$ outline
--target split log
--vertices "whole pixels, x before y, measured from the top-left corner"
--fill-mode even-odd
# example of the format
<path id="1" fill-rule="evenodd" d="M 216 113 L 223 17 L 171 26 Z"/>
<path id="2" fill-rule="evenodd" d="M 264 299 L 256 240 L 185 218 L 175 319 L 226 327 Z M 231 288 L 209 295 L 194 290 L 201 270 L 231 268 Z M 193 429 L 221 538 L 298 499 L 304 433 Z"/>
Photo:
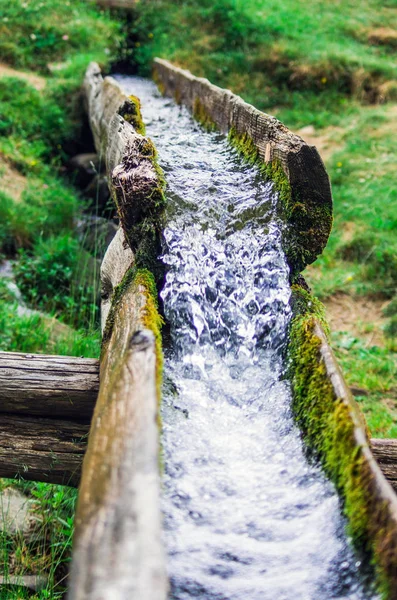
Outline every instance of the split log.
<path id="1" fill-rule="evenodd" d="M 7 415 L 2 414 L 0 418 L 0 477 L 11 478 L 21 477 L 27 480 L 40 481 L 77 487 L 80 480 L 81 467 L 87 440 L 89 425 L 70 421 L 40 418 L 27 416 Z"/>
<path id="2" fill-rule="evenodd" d="M 126 242 L 123 230 L 120 228 L 108 248 L 103 260 L 101 267 L 101 328 L 103 333 L 111 306 L 114 290 L 121 282 L 129 267 L 133 266 L 134 262 L 134 256 L 131 250 L 128 246 Z"/>
<path id="3" fill-rule="evenodd" d="M 282 217 L 289 225 L 282 238 L 283 247 L 292 273 L 299 272 L 307 265 L 313 262 L 325 248 L 332 226 L 332 198 L 329 178 L 321 158 L 316 148 L 307 144 L 302 138 L 292 132 L 276 118 L 260 111 L 230 91 L 213 85 L 206 79 L 197 77 L 165 60 L 156 58 L 154 62 L 154 78 L 158 83 L 161 91 L 174 98 L 178 103 L 187 106 L 198 119 L 213 125 L 225 134 L 230 133 L 240 147 L 247 147 L 251 156 L 253 147 L 271 172 L 277 171 L 280 177 L 280 165 L 290 188 L 290 199 L 280 197 L 277 207 Z"/>
<path id="4" fill-rule="evenodd" d="M 42 417 L 61 418 L 82 421 L 89 421 L 92 416 L 99 388 L 99 360 L 64 356 L 53 356 L 33 354 L 0 352 L 0 413 L 8 413 L 34 415 Z"/>
<path id="5" fill-rule="evenodd" d="M 82 474 L 75 520 L 75 532 L 68 600 L 96 600 L 100 598 L 116 598 L 123 600 L 165 600 L 168 589 L 161 530 L 158 427 L 157 423 L 156 362 L 155 338 L 152 332 L 145 328 L 145 316 L 148 311 L 148 290 L 130 268 L 134 263 L 133 241 L 126 223 L 137 205 L 135 193 L 122 193 L 123 182 L 111 177 L 121 164 L 126 178 L 140 173 L 144 160 L 152 182 L 159 186 L 153 165 L 148 164 L 147 156 L 133 155 L 140 143 L 145 141 L 123 117 L 121 107 L 128 99 L 118 84 L 111 78 L 102 79 L 98 65 L 89 66 L 85 82 L 85 90 L 90 121 L 97 150 L 105 155 L 111 194 L 116 201 L 122 227 L 108 248 L 101 268 L 102 290 L 102 325 L 104 336 L 100 366 L 100 389 L 92 421 Z M 139 176 L 135 180 L 134 192 L 139 192 Z M 148 184 L 146 177 L 141 184 Z"/>
<path id="6" fill-rule="evenodd" d="M 316 319 L 310 316 L 298 326 L 304 328 L 305 336 L 311 331 L 312 337 L 305 337 L 307 345 L 303 350 L 307 363 L 294 364 L 295 373 L 293 380 L 298 381 L 305 369 L 310 369 L 306 374 L 305 385 L 310 387 L 314 381 L 319 393 L 315 402 L 307 400 L 302 416 L 301 425 L 305 426 L 303 419 L 315 418 L 317 423 L 317 433 L 321 439 L 332 439 L 332 450 L 326 444 L 322 456 L 325 460 L 331 458 L 328 466 L 352 511 L 351 529 L 353 537 L 358 535 L 360 544 L 364 544 L 366 548 L 371 554 L 379 574 L 379 581 L 387 582 L 391 598 L 397 598 L 397 522 L 397 496 L 376 458 L 373 448 L 380 445 L 376 442 L 372 444 L 368 437 L 364 416 L 348 387 L 320 322 Z M 364 526 L 358 527 L 354 511 L 356 507 L 366 515 Z M 311 442 L 316 448 L 316 439 L 312 433 Z M 296 331 L 291 336 L 292 340 L 301 334 Z M 312 349 L 313 355 L 306 351 L 309 344 Z M 342 471 L 338 470 L 341 464 L 347 465 Z"/>
<path id="7" fill-rule="evenodd" d="M 397 492 L 397 439 L 372 439 L 371 444 L 372 452 L 379 464 L 383 473 L 392 486 Z"/>
<path id="8" fill-rule="evenodd" d="M 118 599 L 164 600 L 167 588 L 162 547 L 159 501 L 157 407 L 156 386 L 156 361 L 154 337 L 150 331 L 141 329 L 141 314 L 146 302 L 145 294 L 133 283 L 124 292 L 116 315 L 112 334 L 101 363 L 101 385 L 97 404 L 95 409 L 83 471 L 75 522 L 75 536 L 70 591 L 70 599 L 112 598 L 116 589 Z"/>

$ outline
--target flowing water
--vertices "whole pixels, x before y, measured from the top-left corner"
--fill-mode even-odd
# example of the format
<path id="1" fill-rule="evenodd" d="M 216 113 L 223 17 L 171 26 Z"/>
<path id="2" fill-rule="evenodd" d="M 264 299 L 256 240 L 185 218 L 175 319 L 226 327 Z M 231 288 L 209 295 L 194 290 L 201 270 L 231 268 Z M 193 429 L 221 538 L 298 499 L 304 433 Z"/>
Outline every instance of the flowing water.
<path id="1" fill-rule="evenodd" d="M 276 194 L 269 183 L 264 182 L 253 167 L 244 164 L 222 135 L 204 132 L 184 109 L 161 97 L 152 83 L 138 78 L 119 77 L 125 89 L 141 98 L 148 134 L 155 142 L 167 181 L 168 215 L 163 259 L 168 270 L 162 295 L 166 317 L 171 326 L 171 341 L 166 352 L 166 388 L 162 411 L 165 472 L 163 508 L 172 600 L 289 600 L 368 599 L 376 597 L 363 582 L 359 559 L 353 552 L 344 532 L 345 525 L 335 491 L 317 466 L 308 463 L 291 412 L 290 384 L 283 378 L 283 350 L 290 318 L 288 269 L 280 244 L 281 226 L 275 215 Z"/>

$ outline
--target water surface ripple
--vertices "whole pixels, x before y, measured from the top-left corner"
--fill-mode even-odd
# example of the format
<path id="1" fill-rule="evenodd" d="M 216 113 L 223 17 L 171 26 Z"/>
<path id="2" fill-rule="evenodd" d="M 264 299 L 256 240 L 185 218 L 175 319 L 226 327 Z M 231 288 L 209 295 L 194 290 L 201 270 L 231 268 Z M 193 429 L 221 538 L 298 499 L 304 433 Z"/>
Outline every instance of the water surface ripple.
<path id="1" fill-rule="evenodd" d="M 161 97 L 151 82 L 136 78 L 119 78 L 127 90 L 141 98 L 148 135 L 155 141 L 166 177 L 170 216 L 165 232 L 164 261 L 169 269 L 162 295 L 172 340 L 166 354 L 166 390 L 162 408 L 165 473 L 163 506 L 172 600 L 320 600 L 337 599 L 362 600 L 376 597 L 364 587 L 359 569 L 360 562 L 348 544 L 336 492 L 317 466 L 308 463 L 291 412 L 291 392 L 288 382 L 283 379 L 282 351 L 290 318 L 288 269 L 280 244 L 280 226 L 274 216 L 276 196 L 271 184 L 264 182 L 255 169 L 243 163 L 221 135 L 205 132 L 193 121 L 186 110 Z"/>

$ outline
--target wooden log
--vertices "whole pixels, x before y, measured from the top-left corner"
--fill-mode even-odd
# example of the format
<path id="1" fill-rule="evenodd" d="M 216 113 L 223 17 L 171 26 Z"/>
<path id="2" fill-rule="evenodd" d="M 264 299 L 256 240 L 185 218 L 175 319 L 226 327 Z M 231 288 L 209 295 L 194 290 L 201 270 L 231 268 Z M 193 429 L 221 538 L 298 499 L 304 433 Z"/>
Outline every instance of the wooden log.
<path id="1" fill-rule="evenodd" d="M 84 88 L 90 124 L 93 133 L 95 145 L 98 153 L 105 158 L 110 192 L 115 203 L 126 242 L 136 257 L 140 267 L 147 268 L 155 274 L 156 280 L 162 279 L 163 267 L 159 267 L 158 257 L 161 253 L 161 234 L 165 200 L 163 193 L 164 183 L 155 159 L 155 149 L 153 143 L 134 129 L 132 122 L 141 132 L 145 128 L 141 119 L 139 100 L 133 96 L 127 96 L 122 87 L 111 77 L 102 78 L 101 71 L 97 63 L 91 63 L 88 67 L 84 83 Z"/>
<path id="2" fill-rule="evenodd" d="M 350 509 L 351 529 L 353 537 L 358 536 L 359 543 L 364 545 L 371 554 L 377 568 L 378 582 L 388 586 L 391 598 L 397 598 L 397 496 L 376 459 L 373 448 L 380 444 L 371 444 L 368 438 L 364 416 L 348 387 L 320 322 L 311 316 L 305 323 L 301 323 L 307 337 L 311 329 L 313 338 L 306 337 L 306 352 L 309 342 L 316 353 L 317 366 L 310 362 L 305 367 L 310 369 L 305 384 L 310 386 L 310 380 L 313 376 L 318 392 L 315 404 L 311 398 L 306 407 L 304 418 L 316 418 L 319 435 L 326 439 L 332 440 L 332 448 L 323 445 L 323 459 L 330 459 L 329 466 Z M 358 528 L 355 509 L 366 516 Z M 343 472 L 337 470 L 341 464 L 347 465 Z M 318 423 L 320 414 L 324 417 L 323 423 Z M 295 369 L 301 369 L 303 362 L 300 367 L 295 364 Z M 307 361 L 310 355 L 310 350 L 306 356 Z M 291 338 L 298 334 L 294 331 Z"/>
<path id="3" fill-rule="evenodd" d="M 21 477 L 25 479 L 72 486 L 77 487 L 80 481 L 81 467 L 86 445 L 89 425 L 65 420 L 47 419 L 28 416 L 8 415 L 2 414 L 0 418 L 0 477 L 12 478 Z"/>
<path id="4" fill-rule="evenodd" d="M 42 417 L 63 418 L 86 421 L 91 419 L 99 388 L 99 360 L 64 356 L 54 356 L 20 353 L 0 352 L 0 413 L 9 413 L 35 415 Z"/>
<path id="5" fill-rule="evenodd" d="M 241 147 L 248 147 L 250 155 L 255 148 L 259 158 L 267 164 L 270 172 L 275 168 L 279 176 L 278 166 L 281 165 L 286 179 L 290 186 L 290 196 L 288 200 L 280 196 L 278 207 L 283 219 L 287 221 L 289 226 L 282 239 L 284 250 L 292 273 L 296 273 L 315 260 L 325 247 L 332 227 L 332 198 L 329 178 L 321 158 L 316 148 L 305 143 L 303 139 L 292 132 L 276 118 L 260 111 L 230 91 L 213 85 L 206 79 L 197 77 L 165 60 L 156 58 L 154 62 L 154 78 L 158 83 L 162 92 L 174 97 L 177 102 L 187 106 L 197 118 L 214 125 L 223 133 L 230 133 Z"/>
<path id="6" fill-rule="evenodd" d="M 100 366 L 100 388 L 92 422 L 83 468 L 75 520 L 75 534 L 69 590 L 69 600 L 84 600 L 115 597 L 119 600 L 165 600 L 168 588 L 161 531 L 158 427 L 157 423 L 156 362 L 155 337 L 145 326 L 150 290 L 137 275 L 134 262 L 134 240 L 130 237 L 129 221 L 141 183 L 146 185 L 148 178 L 158 186 L 154 168 L 144 155 L 134 154 L 144 140 L 120 114 L 120 102 L 126 103 L 126 97 L 118 84 L 110 78 L 102 79 L 97 65 L 90 65 L 84 82 L 90 121 L 97 149 L 105 154 L 112 196 L 117 202 L 122 227 L 108 249 L 101 270 L 104 338 Z M 134 190 L 123 190 L 123 180 L 144 170 L 148 177 L 135 179 Z M 115 170 L 117 177 L 110 177 Z"/>
<path id="7" fill-rule="evenodd" d="M 371 446 L 372 452 L 378 462 L 383 473 L 386 478 L 397 492 L 397 439 L 373 439 L 371 441 Z"/>
<path id="8" fill-rule="evenodd" d="M 156 360 L 153 334 L 146 330 L 136 330 L 140 322 L 139 314 L 145 305 L 145 296 L 132 284 L 125 292 L 115 319 L 114 330 L 101 364 L 101 387 L 95 411 L 84 463 L 75 522 L 75 537 L 70 592 L 69 597 L 77 600 L 102 597 L 107 598 L 165 600 L 167 587 L 162 546 L 159 501 L 157 408 L 156 385 Z"/>
<path id="9" fill-rule="evenodd" d="M 101 328 L 103 333 L 111 306 L 111 303 L 115 289 L 121 282 L 128 269 L 134 265 L 134 255 L 126 242 L 123 230 L 120 228 L 108 248 L 103 260 L 101 267 Z"/>

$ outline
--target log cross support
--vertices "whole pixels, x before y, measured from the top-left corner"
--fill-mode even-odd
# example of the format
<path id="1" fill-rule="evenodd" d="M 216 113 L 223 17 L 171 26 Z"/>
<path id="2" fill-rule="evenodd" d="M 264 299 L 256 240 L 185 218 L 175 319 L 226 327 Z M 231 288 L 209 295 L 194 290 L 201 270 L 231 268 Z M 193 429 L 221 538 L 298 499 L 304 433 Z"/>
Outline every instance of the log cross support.
<path id="1" fill-rule="evenodd" d="M 99 388 L 99 361 L 94 359 L 84 359 L 73 357 L 0 352 L 0 477 L 17 478 L 74 486 L 79 485 L 82 461 L 85 451 L 90 422 Z"/>

